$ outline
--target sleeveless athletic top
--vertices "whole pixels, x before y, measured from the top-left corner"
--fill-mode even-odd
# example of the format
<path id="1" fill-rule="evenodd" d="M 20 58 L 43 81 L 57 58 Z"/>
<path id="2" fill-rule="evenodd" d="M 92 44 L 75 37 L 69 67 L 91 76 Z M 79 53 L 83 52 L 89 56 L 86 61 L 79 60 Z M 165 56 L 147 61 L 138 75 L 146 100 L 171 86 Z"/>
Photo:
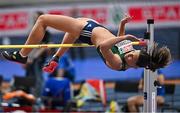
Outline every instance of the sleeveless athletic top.
<path id="1" fill-rule="evenodd" d="M 126 70 L 126 66 L 127 64 L 124 57 L 125 55 L 126 54 L 132 51 L 134 51 L 134 49 L 132 45 L 130 40 L 124 40 L 114 45 L 111 49 L 111 51 L 115 54 L 116 54 L 121 58 L 122 62 L 121 66 L 120 64 L 121 69 L 118 71 L 125 71 Z M 106 63 L 106 62 L 101 52 L 100 51 L 99 47 L 98 46 L 97 50 L 99 54 L 105 63 Z"/>

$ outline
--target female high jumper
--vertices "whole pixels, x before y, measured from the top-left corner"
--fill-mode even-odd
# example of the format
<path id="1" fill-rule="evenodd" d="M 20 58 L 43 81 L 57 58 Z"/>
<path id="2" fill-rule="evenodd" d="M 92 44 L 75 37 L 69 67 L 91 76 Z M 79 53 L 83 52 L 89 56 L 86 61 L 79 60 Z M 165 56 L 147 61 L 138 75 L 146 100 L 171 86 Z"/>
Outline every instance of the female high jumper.
<path id="1" fill-rule="evenodd" d="M 40 43 L 44 35 L 46 27 L 51 27 L 61 31 L 64 31 L 65 33 L 64 37 L 61 43 L 64 44 L 72 44 L 78 39 L 84 43 L 92 44 L 96 47 L 99 54 L 102 58 L 106 65 L 110 68 L 114 70 L 125 70 L 129 68 L 134 68 L 143 67 L 148 68 L 154 71 L 159 68 L 166 66 L 170 62 L 171 58 L 170 50 L 166 47 L 159 48 L 156 43 L 151 49 L 153 55 L 149 55 L 146 51 L 142 50 L 135 50 L 130 42 L 135 41 L 139 41 L 139 39 L 132 35 L 125 35 L 125 24 L 132 18 L 129 16 L 125 16 L 121 21 L 118 34 L 117 36 L 113 35 L 109 30 L 94 20 L 89 18 L 74 18 L 66 16 L 60 15 L 44 14 L 39 17 L 36 22 L 29 35 L 25 45 L 38 44 Z M 8 60 L 24 64 L 27 62 L 28 55 L 32 50 L 32 48 L 23 48 L 19 51 L 9 52 L 5 51 L 1 54 Z M 64 48 L 59 48 L 47 65 L 44 66 L 43 70 L 50 73 L 54 71 L 58 64 L 58 59 L 70 48 L 68 47 Z M 151 58 L 151 62 L 149 62 L 150 60 Z"/>

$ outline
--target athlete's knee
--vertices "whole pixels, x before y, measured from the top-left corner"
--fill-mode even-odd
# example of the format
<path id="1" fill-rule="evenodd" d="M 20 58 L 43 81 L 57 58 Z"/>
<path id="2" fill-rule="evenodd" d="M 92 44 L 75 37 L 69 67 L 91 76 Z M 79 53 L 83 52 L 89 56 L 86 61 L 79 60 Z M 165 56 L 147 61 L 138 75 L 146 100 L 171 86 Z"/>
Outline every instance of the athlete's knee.
<path id="1" fill-rule="evenodd" d="M 47 17 L 47 14 L 42 14 L 44 15 L 40 15 L 37 20 L 37 23 L 45 27 L 46 27 L 46 23 L 45 25 L 46 22 L 45 21 Z"/>

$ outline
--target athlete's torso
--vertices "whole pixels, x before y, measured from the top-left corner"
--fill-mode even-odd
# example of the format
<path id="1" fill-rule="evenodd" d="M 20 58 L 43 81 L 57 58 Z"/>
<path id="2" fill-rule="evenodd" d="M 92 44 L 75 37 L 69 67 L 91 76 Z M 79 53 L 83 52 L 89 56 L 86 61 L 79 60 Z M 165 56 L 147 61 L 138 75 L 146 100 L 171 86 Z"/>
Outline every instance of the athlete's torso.
<path id="1" fill-rule="evenodd" d="M 120 70 L 119 68 L 119 71 L 123 71 L 127 69 L 127 64 L 125 60 L 125 54 L 130 53 L 128 52 L 134 51 L 134 49 L 131 43 L 132 42 L 128 40 L 124 40 L 118 43 L 113 46 L 112 45 L 111 51 L 114 52 L 112 53 L 117 55 L 121 58 L 122 62 L 119 66 Z M 105 63 L 106 63 L 106 61 L 103 56 L 101 52 L 100 51 L 99 47 L 98 46 L 97 50 L 99 54 Z"/>
<path id="2" fill-rule="evenodd" d="M 107 39 L 108 41 L 111 38 L 116 38 L 113 34 L 109 32 L 106 28 L 95 21 L 91 20 L 86 19 L 87 23 L 82 30 L 79 37 L 79 40 L 83 42 L 84 43 L 92 44 L 96 46 L 97 48 L 97 50 L 100 55 L 106 64 L 106 60 L 103 57 L 102 53 L 100 51 L 99 47 L 98 47 L 103 41 Z M 124 58 L 125 54 L 133 50 L 134 50 L 131 44 L 130 45 L 131 41 L 125 40 L 123 41 L 122 41 L 118 43 L 111 48 L 112 52 L 117 55 L 121 58 L 122 62 L 123 63 L 119 64 L 120 70 L 126 70 L 126 63 Z"/>

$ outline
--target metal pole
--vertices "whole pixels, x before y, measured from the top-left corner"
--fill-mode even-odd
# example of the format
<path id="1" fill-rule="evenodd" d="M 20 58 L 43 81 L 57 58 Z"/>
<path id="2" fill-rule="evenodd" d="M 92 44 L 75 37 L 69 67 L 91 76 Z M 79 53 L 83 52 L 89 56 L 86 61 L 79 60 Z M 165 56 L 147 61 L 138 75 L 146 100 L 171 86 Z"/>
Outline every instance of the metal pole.
<path id="1" fill-rule="evenodd" d="M 154 83 L 155 83 L 157 76 L 157 72 L 152 72 L 151 70 L 145 69 L 144 70 L 144 101 L 143 112 L 154 113 L 156 113 L 157 105 L 156 101 L 157 89 Z M 153 54 L 151 53 L 150 53 L 150 49 L 153 45 L 154 39 L 154 20 L 152 19 L 148 19 L 147 22 L 147 31 L 146 38 L 149 38 L 148 46 L 147 47 L 147 51 L 149 54 Z"/>

